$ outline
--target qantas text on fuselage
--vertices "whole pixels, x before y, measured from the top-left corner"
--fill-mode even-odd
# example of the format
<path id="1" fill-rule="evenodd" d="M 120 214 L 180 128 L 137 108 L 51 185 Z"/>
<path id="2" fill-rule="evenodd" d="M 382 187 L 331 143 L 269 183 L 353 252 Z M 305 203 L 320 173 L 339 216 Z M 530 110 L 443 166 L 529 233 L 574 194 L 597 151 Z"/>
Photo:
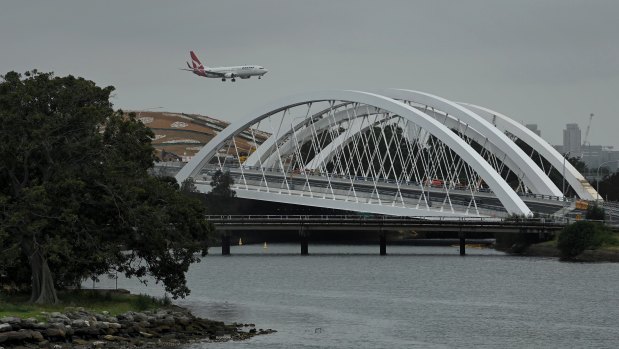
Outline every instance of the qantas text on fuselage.
<path id="1" fill-rule="evenodd" d="M 269 71 L 262 66 L 254 65 L 249 65 L 225 67 L 212 67 L 204 66 L 193 51 L 190 51 L 190 55 L 193 63 L 186 62 L 189 69 L 181 68 L 183 70 L 190 71 L 199 76 L 210 78 L 221 78 L 222 81 L 226 81 L 226 79 L 230 79 L 235 82 L 237 77 L 243 79 L 248 79 L 253 76 L 258 76 L 258 80 Z"/>

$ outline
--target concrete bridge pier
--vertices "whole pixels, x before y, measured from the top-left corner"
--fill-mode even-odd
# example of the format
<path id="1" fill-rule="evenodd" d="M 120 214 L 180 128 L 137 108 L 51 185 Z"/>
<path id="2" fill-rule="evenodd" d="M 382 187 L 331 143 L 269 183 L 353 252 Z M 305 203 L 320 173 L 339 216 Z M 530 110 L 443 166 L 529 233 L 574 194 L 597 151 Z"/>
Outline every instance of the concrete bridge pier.
<path id="1" fill-rule="evenodd" d="M 222 255 L 230 255 L 230 233 L 227 231 L 223 231 L 221 237 L 221 241 Z"/>
<path id="2" fill-rule="evenodd" d="M 299 232 L 301 247 L 301 255 L 308 255 L 309 236 L 309 232 L 302 226 Z"/>
<path id="3" fill-rule="evenodd" d="M 465 256 L 466 254 L 466 241 L 465 243 L 466 236 L 465 232 L 461 231 L 459 231 L 459 250 L 460 256 Z"/>
<path id="4" fill-rule="evenodd" d="M 381 256 L 385 256 L 387 254 L 386 251 L 386 243 L 387 241 L 385 232 L 381 229 L 380 234 L 380 254 Z"/>

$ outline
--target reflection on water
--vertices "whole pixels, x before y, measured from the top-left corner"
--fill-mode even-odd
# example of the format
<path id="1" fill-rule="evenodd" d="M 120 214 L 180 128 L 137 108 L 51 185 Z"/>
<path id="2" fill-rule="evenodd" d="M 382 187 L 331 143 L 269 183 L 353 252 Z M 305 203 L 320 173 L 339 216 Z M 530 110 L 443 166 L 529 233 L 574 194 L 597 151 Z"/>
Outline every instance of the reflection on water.
<path id="1" fill-rule="evenodd" d="M 310 256 L 300 256 L 300 246 L 291 244 L 269 244 L 267 249 L 260 245 L 233 246 L 231 256 L 221 256 L 216 248 L 199 264 L 192 266 L 188 278 L 192 295 L 179 303 L 191 307 L 197 315 L 228 322 L 255 323 L 258 328 L 272 328 L 278 330 L 276 334 L 256 337 L 247 342 L 192 344 L 193 348 L 518 348 L 615 348 L 619 342 L 619 297 L 615 296 L 619 285 L 619 265 L 561 263 L 554 259 L 511 257 L 490 249 L 468 249 L 465 257 L 458 256 L 458 247 L 387 246 L 389 256 L 379 256 L 379 246 L 310 245 Z M 164 294 L 160 288 L 145 288 L 130 280 L 119 280 L 119 286 L 137 293 Z M 113 287 L 113 281 L 104 280 L 108 287 Z"/>
<path id="2" fill-rule="evenodd" d="M 206 313 L 212 314 L 212 319 L 238 319 L 243 318 L 246 312 L 243 306 L 238 305 L 227 302 L 209 302 L 211 303 L 199 305 L 201 310 Z"/>

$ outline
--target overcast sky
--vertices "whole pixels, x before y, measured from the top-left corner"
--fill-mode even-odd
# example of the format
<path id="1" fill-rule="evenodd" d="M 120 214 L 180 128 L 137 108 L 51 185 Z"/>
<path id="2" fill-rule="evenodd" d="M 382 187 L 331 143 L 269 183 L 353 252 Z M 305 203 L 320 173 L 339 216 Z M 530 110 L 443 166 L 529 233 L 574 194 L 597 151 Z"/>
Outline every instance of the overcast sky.
<path id="1" fill-rule="evenodd" d="M 159 107 L 169 111 L 203 114 L 233 122 L 261 106 L 282 96 L 299 92 L 329 89 L 408 88 L 432 93 L 451 100 L 464 101 L 490 107 L 524 123 L 538 123 L 542 136 L 554 144 L 560 144 L 565 123 L 579 123 L 584 134 L 589 114 L 595 113 L 590 134 L 590 143 L 619 146 L 619 1 L 530 0 L 506 1 L 375 1 L 332 0 L 324 1 L 152 1 L 0 1 L 0 75 L 12 70 L 22 72 L 35 68 L 61 75 L 72 74 L 90 79 L 103 86 L 112 85 L 117 88 L 113 102 L 116 108 L 145 109 Z M 184 67 L 190 49 L 194 50 L 205 64 L 212 66 L 251 64 L 264 65 L 270 72 L 262 79 L 238 80 L 234 83 L 202 78 L 176 68 Z"/>

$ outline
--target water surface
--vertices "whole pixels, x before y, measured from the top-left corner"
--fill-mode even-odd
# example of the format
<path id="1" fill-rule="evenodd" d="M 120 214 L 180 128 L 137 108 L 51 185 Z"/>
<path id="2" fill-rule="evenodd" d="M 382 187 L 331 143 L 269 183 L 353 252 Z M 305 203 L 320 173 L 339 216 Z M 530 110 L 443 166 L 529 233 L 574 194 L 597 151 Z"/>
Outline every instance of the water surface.
<path id="1" fill-rule="evenodd" d="M 513 257 L 487 249 L 468 249 L 465 257 L 458 256 L 458 247 L 388 246 L 388 256 L 378 256 L 378 246 L 309 245 L 311 256 L 299 256 L 300 246 L 291 244 L 277 244 L 264 249 L 262 245 L 232 246 L 232 256 L 221 256 L 219 248 L 190 269 L 188 277 L 191 295 L 178 303 L 191 308 L 196 315 L 228 322 L 255 323 L 257 328 L 275 328 L 279 333 L 254 338 L 244 342 L 193 344 L 191 348 L 488 348 L 619 348 L 619 265 L 606 263 L 592 264 L 563 263 L 553 259 Z M 137 293 L 164 294 L 160 288 L 152 287 L 145 288 L 130 280 L 119 280 L 119 286 Z M 113 281 L 102 281 L 110 287 Z"/>

